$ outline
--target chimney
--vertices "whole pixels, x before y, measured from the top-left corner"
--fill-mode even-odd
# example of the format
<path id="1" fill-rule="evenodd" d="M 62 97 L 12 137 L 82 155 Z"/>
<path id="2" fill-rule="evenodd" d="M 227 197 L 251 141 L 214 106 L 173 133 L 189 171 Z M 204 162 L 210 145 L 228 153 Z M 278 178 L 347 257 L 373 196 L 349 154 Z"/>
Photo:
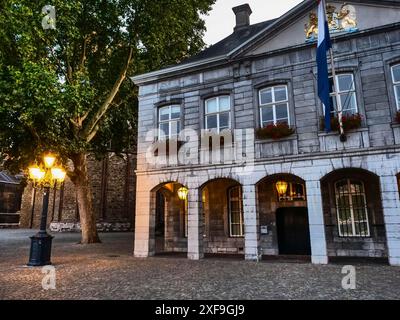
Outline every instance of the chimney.
<path id="1" fill-rule="evenodd" d="M 232 9 L 236 16 L 236 25 L 234 29 L 234 31 L 241 30 L 239 29 L 245 28 L 250 25 L 250 16 L 252 13 L 252 11 L 249 5 L 250 4 L 242 4 L 244 5 L 237 6 L 233 8 Z"/>

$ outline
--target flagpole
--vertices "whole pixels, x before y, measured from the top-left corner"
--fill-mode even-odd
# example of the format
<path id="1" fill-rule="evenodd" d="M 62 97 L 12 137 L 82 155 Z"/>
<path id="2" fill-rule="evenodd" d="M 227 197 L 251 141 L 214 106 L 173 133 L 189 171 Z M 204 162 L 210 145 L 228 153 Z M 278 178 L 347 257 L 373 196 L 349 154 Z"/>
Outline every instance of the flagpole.
<path id="1" fill-rule="evenodd" d="M 333 48 L 330 48 L 329 52 L 330 52 L 331 67 L 333 80 L 334 88 L 334 97 L 335 95 L 337 109 L 339 126 L 340 132 L 340 139 L 343 143 L 344 142 L 348 139 L 347 138 L 344 131 L 343 122 L 343 116 L 342 107 L 339 94 L 339 90 L 337 82 L 335 65 L 334 61 L 334 57 Z"/>

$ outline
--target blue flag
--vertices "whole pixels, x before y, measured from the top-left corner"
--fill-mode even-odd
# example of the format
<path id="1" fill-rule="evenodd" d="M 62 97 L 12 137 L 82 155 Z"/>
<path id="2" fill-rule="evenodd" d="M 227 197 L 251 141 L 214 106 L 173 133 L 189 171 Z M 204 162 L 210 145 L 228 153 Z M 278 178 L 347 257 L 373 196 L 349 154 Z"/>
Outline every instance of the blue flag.
<path id="1" fill-rule="evenodd" d="M 326 18 L 325 9 L 325 0 L 318 0 L 318 39 L 317 56 L 318 78 L 318 95 L 320 99 L 324 105 L 325 111 L 325 126 L 326 132 L 331 132 L 331 112 L 330 89 L 328 68 L 327 57 L 327 52 L 332 46 L 329 31 L 328 23 Z"/>

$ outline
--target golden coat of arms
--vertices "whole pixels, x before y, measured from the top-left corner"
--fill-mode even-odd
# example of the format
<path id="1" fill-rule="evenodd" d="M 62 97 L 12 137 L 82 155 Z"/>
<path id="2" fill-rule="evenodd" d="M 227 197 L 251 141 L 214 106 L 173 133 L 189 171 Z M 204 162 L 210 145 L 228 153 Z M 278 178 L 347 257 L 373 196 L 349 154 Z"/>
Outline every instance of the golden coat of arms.
<path id="1" fill-rule="evenodd" d="M 326 4 L 326 10 L 329 28 L 331 33 L 344 32 L 354 32 L 358 30 L 357 25 L 357 20 L 355 7 L 346 3 L 344 3 L 339 9 L 335 6 L 331 4 Z M 313 41 L 317 38 L 318 34 L 318 17 L 316 12 L 311 12 L 309 15 L 309 22 L 305 26 L 306 41 Z"/>

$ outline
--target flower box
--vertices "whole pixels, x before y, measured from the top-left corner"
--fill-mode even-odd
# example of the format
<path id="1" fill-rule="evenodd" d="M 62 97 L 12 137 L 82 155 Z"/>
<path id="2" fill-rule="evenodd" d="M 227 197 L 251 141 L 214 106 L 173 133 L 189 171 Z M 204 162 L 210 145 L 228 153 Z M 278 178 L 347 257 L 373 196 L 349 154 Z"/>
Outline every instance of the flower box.
<path id="1" fill-rule="evenodd" d="M 342 116 L 343 128 L 345 132 L 352 130 L 359 129 L 362 125 L 362 117 L 361 115 L 357 113 L 357 114 L 350 115 L 346 115 Z M 340 131 L 339 121 L 338 117 L 332 117 L 331 120 L 331 127 L 332 131 Z M 325 131 L 325 119 L 326 118 L 322 117 L 320 123 L 320 127 L 321 131 Z"/>
<path id="2" fill-rule="evenodd" d="M 266 139 L 273 139 L 275 140 L 290 136 L 291 135 L 296 131 L 292 128 L 286 123 L 279 123 L 277 124 L 271 124 L 264 127 L 256 130 L 256 138 L 261 140 Z"/>

